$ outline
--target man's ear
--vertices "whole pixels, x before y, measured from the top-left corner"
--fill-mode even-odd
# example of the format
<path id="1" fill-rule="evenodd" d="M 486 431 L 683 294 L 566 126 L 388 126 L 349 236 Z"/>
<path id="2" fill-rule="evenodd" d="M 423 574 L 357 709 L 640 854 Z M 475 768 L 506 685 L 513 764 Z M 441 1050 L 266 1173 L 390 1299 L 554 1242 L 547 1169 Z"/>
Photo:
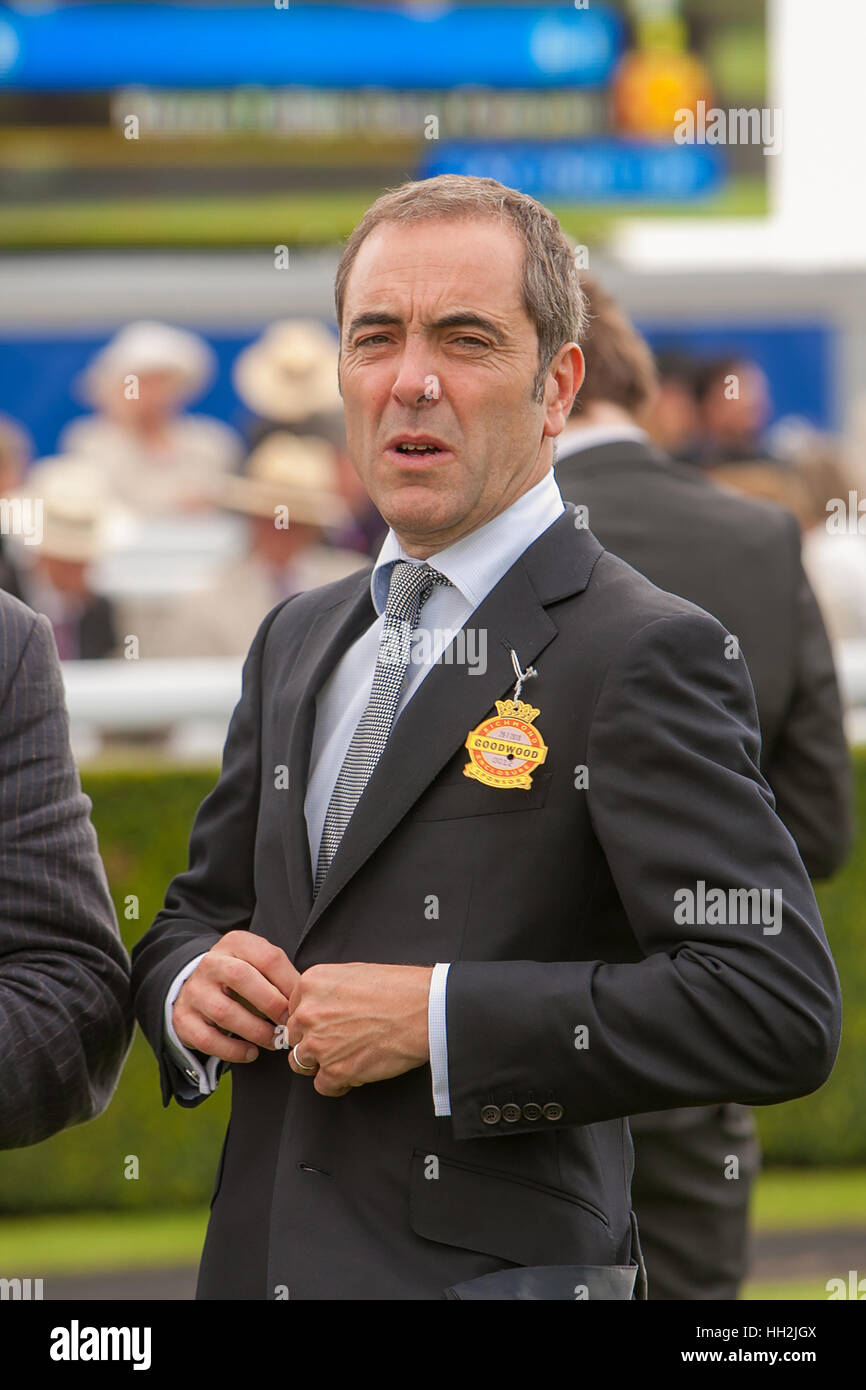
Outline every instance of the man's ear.
<path id="1" fill-rule="evenodd" d="M 583 382 L 585 374 L 585 361 L 582 351 L 576 343 L 572 342 L 563 345 L 553 362 L 545 384 L 544 404 L 546 417 L 545 433 L 558 434 L 567 422 L 575 397 Z"/>
<path id="2" fill-rule="evenodd" d="M 585 357 L 581 349 L 574 343 L 580 360 L 575 362 L 575 399 L 583 385 L 586 373 L 586 362 Z"/>

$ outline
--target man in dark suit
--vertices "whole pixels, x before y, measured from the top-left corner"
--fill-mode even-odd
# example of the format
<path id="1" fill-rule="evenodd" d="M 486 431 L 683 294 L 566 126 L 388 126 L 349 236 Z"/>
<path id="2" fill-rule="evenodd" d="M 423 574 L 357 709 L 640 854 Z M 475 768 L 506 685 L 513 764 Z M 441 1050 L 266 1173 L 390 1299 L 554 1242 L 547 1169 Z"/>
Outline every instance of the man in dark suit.
<path id="1" fill-rule="evenodd" d="M 32 1145 L 63 1129 L 100 1115 L 110 1101 L 131 1042 L 134 1023 L 129 992 L 129 959 L 120 939 L 115 914 L 89 813 L 92 804 L 83 792 L 70 749 L 62 677 L 49 622 L 11 596 L 0 592 L 0 826 L 2 830 L 2 872 L 0 876 L 0 1054 L 3 1058 L 0 1091 L 0 1149 Z"/>
<path id="2" fill-rule="evenodd" d="M 801 565 L 799 528 L 793 516 L 782 508 L 746 499 L 714 486 L 689 466 L 673 463 L 654 447 L 640 425 L 654 403 L 655 371 L 649 348 L 610 296 L 588 279 L 582 279 L 591 319 L 585 343 L 586 374 L 567 426 L 557 441 L 556 478 L 564 498 L 580 505 L 587 525 L 605 546 L 665 590 L 683 596 L 718 618 L 736 639 L 753 681 L 762 737 L 760 764 L 776 799 L 776 810 L 794 838 L 810 877 L 823 878 L 840 868 L 853 838 L 851 768 L 831 651 L 818 607 Z M 650 1298 L 735 1298 L 747 1266 L 747 1221 L 750 1192 L 759 1167 L 759 1142 L 752 1113 L 741 1105 L 719 1105 L 645 1114 L 632 1119 L 636 1166 L 632 1189 L 648 1271 Z"/>
<path id="3" fill-rule="evenodd" d="M 158 918 L 133 953 L 136 1012 L 159 1060 L 163 1100 L 198 1105 L 230 1062 L 234 1093 L 199 1280 L 198 1297 L 254 1299 L 624 1299 L 644 1295 L 629 1192 L 633 1156 L 626 1117 L 635 1111 L 736 1100 L 767 1103 L 810 1092 L 828 1076 L 839 1043 L 839 986 L 807 875 L 760 772 L 753 692 L 742 663 L 725 660 L 725 629 L 687 602 L 663 593 L 600 545 L 562 502 L 552 474 L 552 439 L 562 430 L 582 376 L 582 301 L 571 247 L 547 208 L 493 180 L 442 176 L 383 194 L 349 238 L 336 277 L 341 383 L 351 458 L 390 528 L 373 570 L 291 598 L 266 618 L 251 647 L 217 785 L 195 819 L 189 869 L 174 880 Z"/>

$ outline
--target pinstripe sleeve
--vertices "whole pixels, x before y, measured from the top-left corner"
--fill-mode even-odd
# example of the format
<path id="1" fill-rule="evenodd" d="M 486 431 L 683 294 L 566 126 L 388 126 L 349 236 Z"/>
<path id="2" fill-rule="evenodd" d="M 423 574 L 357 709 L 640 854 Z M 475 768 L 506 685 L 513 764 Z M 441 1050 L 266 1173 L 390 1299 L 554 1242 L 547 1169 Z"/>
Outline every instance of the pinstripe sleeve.
<path id="1" fill-rule="evenodd" d="M 49 622 L 4 593 L 0 597 L 0 935 L 0 1148 L 26 1146 L 102 1113 L 111 1098 L 131 1042 L 133 1021 L 129 991 L 129 959 L 121 941 L 90 811 L 70 749 L 62 676 Z"/>

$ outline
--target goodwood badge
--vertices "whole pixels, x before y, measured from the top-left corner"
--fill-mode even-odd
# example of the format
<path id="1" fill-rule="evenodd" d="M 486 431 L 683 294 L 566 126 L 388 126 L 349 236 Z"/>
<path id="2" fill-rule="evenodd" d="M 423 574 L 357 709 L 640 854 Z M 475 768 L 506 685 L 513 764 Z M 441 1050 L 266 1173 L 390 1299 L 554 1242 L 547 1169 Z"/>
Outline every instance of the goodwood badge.
<path id="1" fill-rule="evenodd" d="M 533 722 L 541 711 L 520 700 L 496 700 L 496 715 L 480 723 L 467 737 L 465 746 L 469 752 L 469 761 L 463 768 L 464 775 L 496 788 L 531 788 L 531 772 L 545 761 L 548 749 Z"/>

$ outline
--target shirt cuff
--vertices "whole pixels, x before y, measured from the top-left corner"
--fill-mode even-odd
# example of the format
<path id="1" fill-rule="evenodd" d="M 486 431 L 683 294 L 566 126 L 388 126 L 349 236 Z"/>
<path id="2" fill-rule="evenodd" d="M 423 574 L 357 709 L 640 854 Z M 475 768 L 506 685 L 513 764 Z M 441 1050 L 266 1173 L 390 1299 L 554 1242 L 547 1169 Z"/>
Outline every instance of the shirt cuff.
<path id="1" fill-rule="evenodd" d="M 175 1032 L 172 1015 L 173 1006 L 183 984 L 207 953 L 203 952 L 187 963 L 174 979 L 167 993 L 164 1011 L 164 1034 L 167 1050 L 178 1068 L 191 1084 L 182 1091 L 185 1098 L 198 1094 L 205 1096 L 210 1095 L 216 1088 L 221 1074 L 220 1067 L 224 1060 L 212 1055 L 207 1057 L 203 1065 L 199 1058 L 183 1045 Z"/>
<path id="2" fill-rule="evenodd" d="M 450 1116 L 451 1110 L 448 1077 L 448 1062 L 446 1016 L 446 985 L 450 963 L 436 963 L 432 973 L 428 1001 L 428 1030 L 434 1109 L 435 1116 Z"/>

